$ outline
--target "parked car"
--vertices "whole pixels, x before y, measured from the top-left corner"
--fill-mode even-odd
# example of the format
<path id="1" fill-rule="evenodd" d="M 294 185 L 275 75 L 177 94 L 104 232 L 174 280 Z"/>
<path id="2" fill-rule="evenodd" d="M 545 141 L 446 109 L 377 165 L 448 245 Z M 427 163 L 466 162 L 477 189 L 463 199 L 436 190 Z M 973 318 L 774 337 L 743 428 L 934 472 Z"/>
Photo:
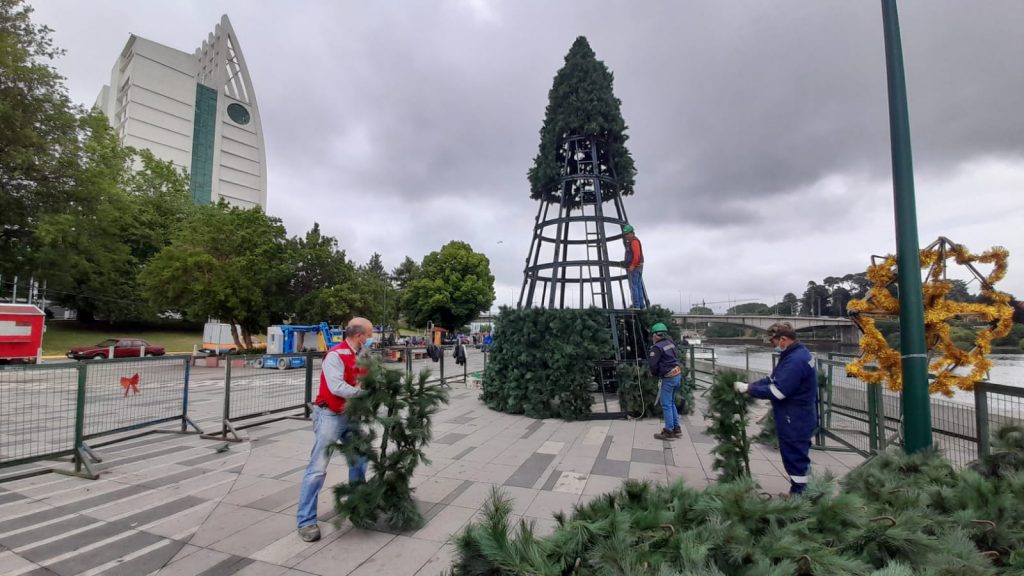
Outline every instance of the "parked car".
<path id="1" fill-rule="evenodd" d="M 111 338 L 103 341 L 93 346 L 74 347 L 65 355 L 69 358 L 78 360 L 100 358 L 108 358 L 110 351 L 112 345 L 115 358 L 128 357 L 139 357 L 143 345 L 145 349 L 144 354 L 148 356 L 161 356 L 165 354 L 165 348 L 159 345 L 151 344 L 144 340 L 125 338 Z"/>

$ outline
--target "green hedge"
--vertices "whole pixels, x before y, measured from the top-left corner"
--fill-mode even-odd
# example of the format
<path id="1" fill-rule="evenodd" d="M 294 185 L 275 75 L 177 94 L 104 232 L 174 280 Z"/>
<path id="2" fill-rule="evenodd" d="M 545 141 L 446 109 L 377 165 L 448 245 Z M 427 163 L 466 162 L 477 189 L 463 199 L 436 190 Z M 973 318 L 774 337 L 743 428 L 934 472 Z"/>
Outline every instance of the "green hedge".
<path id="1" fill-rule="evenodd" d="M 608 311 L 593 308 L 582 310 L 514 309 L 503 307 L 495 324 L 495 337 L 484 376 L 482 400 L 492 409 L 513 414 L 523 414 L 536 418 L 586 419 L 590 416 L 596 363 L 615 358 Z M 644 359 L 650 342 L 649 327 L 656 322 L 664 322 L 676 339 L 680 331 L 672 321 L 671 312 L 665 308 L 654 307 L 639 312 L 641 330 L 635 330 L 628 326 L 620 326 L 619 331 L 621 347 L 636 360 Z M 628 396 L 630 383 L 620 377 L 620 397 Z M 659 410 L 646 410 L 648 416 L 661 417 Z M 637 409 L 639 405 L 628 400 L 625 405 Z M 658 397 L 655 392 L 650 398 L 656 406 Z M 644 398 L 648 401 L 648 391 L 644 388 Z M 640 366 L 646 375 L 646 363 Z"/>

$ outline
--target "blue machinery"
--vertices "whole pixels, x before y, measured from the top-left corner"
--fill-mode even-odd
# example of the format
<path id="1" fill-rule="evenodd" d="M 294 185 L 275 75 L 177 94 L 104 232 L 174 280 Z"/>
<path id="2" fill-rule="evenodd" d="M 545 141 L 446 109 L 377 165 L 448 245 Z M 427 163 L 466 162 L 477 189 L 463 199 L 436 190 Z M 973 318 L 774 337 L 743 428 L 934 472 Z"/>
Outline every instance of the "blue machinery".
<path id="1" fill-rule="evenodd" d="M 282 370 L 290 368 L 299 368 L 305 366 L 305 356 L 278 356 L 290 354 L 302 354 L 313 351 L 323 352 L 343 341 L 343 331 L 339 328 L 332 329 L 326 322 L 322 322 L 318 325 L 307 326 L 291 325 L 280 325 L 268 327 L 267 355 L 257 361 L 257 366 L 264 368 L 276 368 Z"/>

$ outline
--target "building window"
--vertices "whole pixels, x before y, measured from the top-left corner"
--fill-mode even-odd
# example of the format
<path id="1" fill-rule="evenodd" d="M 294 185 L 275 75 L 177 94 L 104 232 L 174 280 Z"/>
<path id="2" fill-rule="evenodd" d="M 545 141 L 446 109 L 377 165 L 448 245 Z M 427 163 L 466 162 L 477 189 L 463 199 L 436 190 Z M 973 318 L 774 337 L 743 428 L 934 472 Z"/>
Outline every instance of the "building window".
<path id="1" fill-rule="evenodd" d="M 228 116 L 236 123 L 240 125 L 245 125 L 249 123 L 251 118 L 250 113 L 243 105 L 236 103 L 232 103 L 227 106 Z"/>

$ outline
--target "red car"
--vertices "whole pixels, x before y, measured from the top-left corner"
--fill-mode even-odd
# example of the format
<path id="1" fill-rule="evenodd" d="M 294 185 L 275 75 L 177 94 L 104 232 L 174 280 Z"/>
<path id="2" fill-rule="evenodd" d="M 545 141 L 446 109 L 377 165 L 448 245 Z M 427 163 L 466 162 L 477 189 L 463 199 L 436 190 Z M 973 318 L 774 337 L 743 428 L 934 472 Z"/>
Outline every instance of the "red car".
<path id="1" fill-rule="evenodd" d="M 74 347 L 65 355 L 69 358 L 78 360 L 100 358 L 108 358 L 110 351 L 112 345 L 115 358 L 130 357 L 139 357 L 143 346 L 145 356 L 161 356 L 165 354 L 165 347 L 152 344 L 140 339 L 120 338 L 111 338 L 103 341 L 93 346 Z"/>

